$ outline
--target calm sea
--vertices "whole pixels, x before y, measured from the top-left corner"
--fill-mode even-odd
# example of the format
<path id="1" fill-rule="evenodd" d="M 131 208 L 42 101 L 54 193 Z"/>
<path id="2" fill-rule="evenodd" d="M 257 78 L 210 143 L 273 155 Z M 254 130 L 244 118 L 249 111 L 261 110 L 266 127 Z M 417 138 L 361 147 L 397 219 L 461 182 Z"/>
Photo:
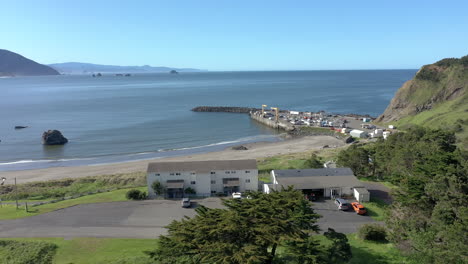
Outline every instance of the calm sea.
<path id="1" fill-rule="evenodd" d="M 259 107 L 264 104 L 290 110 L 309 111 L 325 110 L 331 112 L 368 114 L 376 116 L 382 113 L 398 88 L 415 74 L 416 70 L 364 70 L 360 71 L 306 71 L 272 72 L 212 72 L 171 74 L 146 74 L 121 77 L 109 75 L 98 78 L 87 76 L 60 76 L 0 78 L 0 171 L 108 163 L 188 154 L 218 150 L 233 145 L 249 142 L 278 140 L 277 132 L 249 120 L 248 115 L 224 113 L 196 113 L 189 110 L 198 105 Z M 41 134 L 47 129 L 58 129 L 70 140 L 65 146 L 48 147 L 41 145 Z M 14 130 L 15 125 L 30 126 L 21 130 Z"/>

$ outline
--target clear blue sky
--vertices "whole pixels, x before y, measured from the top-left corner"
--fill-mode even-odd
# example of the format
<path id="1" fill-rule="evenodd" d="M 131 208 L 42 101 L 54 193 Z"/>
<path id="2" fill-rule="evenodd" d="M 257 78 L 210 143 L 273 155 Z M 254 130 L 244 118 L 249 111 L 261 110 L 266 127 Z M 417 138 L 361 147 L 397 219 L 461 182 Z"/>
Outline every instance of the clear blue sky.
<path id="1" fill-rule="evenodd" d="M 272 0 L 262 1 L 185 0 L 141 1 L 54 1 L 50 0 L 38 1 L 7 0 L 1 2 L 0 15 L 0 48 L 11 50 L 42 63 L 52 63 L 72 61 L 120 65 L 143 65 L 199 68 L 213 70 L 281 70 L 320 69 L 388 69 L 417 68 L 445 57 L 459 57 L 468 54 L 468 0 L 422 1 L 395 0 L 389 1 L 343 1 L 276 1 Z"/>

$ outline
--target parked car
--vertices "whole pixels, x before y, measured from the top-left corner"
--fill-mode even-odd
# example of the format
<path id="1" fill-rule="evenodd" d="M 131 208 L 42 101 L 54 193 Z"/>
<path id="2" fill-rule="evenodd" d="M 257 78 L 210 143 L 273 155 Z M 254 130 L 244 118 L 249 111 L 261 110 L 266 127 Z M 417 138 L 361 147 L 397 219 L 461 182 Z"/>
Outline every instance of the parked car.
<path id="1" fill-rule="evenodd" d="M 345 211 L 350 209 L 350 205 L 348 201 L 344 199 L 338 198 L 335 199 L 335 204 L 337 205 L 339 210 L 341 210 Z"/>
<path id="2" fill-rule="evenodd" d="M 357 202 L 353 202 L 351 203 L 352 207 L 356 213 L 362 215 L 366 214 L 367 211 L 366 211 L 365 207 L 361 204 Z"/>
<path id="3" fill-rule="evenodd" d="M 235 199 L 241 199 L 242 198 L 242 194 L 239 192 L 236 192 L 232 193 L 232 198 Z"/>
<path id="4" fill-rule="evenodd" d="M 191 207 L 191 203 L 190 198 L 183 198 L 181 202 L 182 207 L 185 208 L 189 208 Z"/>

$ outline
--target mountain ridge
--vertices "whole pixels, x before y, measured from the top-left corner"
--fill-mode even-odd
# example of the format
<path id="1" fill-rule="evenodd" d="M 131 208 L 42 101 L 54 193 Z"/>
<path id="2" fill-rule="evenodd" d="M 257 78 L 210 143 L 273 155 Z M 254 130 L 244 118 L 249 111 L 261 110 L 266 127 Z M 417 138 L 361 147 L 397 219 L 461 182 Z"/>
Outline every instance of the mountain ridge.
<path id="1" fill-rule="evenodd" d="M 59 63 L 49 64 L 49 66 L 64 74 L 85 74 L 101 72 L 102 73 L 146 73 L 169 72 L 173 70 L 180 72 L 196 72 L 205 71 L 200 69 L 188 68 L 175 68 L 162 66 L 158 67 L 153 67 L 148 65 L 138 66 L 131 66 L 109 65 L 95 64 L 91 63 L 73 62 L 66 62 L 64 63 Z"/>
<path id="2" fill-rule="evenodd" d="M 60 73 L 54 69 L 46 65 L 40 64 L 34 61 L 14 52 L 4 49 L 0 49 L 0 76 L 30 76 L 53 75 L 59 75 Z"/>

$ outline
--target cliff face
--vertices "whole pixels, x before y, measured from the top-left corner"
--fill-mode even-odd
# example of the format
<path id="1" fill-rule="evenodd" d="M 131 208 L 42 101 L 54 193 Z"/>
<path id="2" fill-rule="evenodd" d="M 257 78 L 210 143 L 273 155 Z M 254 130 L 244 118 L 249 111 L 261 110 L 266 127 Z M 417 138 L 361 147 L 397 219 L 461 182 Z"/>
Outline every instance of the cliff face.
<path id="1" fill-rule="evenodd" d="M 26 76 L 49 75 L 59 75 L 59 73 L 51 67 L 43 65 L 33 61 L 13 52 L 6 50 L 0 49 L 0 76 Z"/>
<path id="2" fill-rule="evenodd" d="M 444 105 L 448 108 L 456 107 L 452 110 L 456 110 L 461 107 L 465 108 L 468 103 L 468 56 L 465 56 L 460 59 L 450 58 L 452 59 L 444 59 L 433 64 L 423 66 L 416 74 L 414 78 L 406 83 L 399 89 L 389 105 L 384 112 L 377 120 L 379 122 L 393 122 L 408 117 L 415 116 L 423 112 L 438 109 L 439 111 L 431 111 L 441 115 L 440 110 Z M 432 118 L 426 113 L 427 118 Z M 449 111 L 443 114 L 449 114 Z"/>

